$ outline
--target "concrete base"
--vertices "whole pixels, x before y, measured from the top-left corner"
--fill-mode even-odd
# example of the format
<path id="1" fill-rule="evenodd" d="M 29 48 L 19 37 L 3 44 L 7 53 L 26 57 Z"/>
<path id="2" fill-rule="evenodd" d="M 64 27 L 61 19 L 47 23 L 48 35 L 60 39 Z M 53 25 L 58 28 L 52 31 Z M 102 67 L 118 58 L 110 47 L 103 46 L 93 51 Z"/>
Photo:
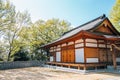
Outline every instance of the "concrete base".
<path id="1" fill-rule="evenodd" d="M 120 69 L 114 70 L 113 66 L 107 66 L 107 69 L 103 69 L 89 70 L 80 70 L 66 67 L 54 66 L 48 65 L 43 66 L 45 67 L 54 69 L 68 72 L 72 72 L 82 74 L 94 73 L 99 72 L 105 72 L 112 73 L 116 73 L 120 74 Z"/>

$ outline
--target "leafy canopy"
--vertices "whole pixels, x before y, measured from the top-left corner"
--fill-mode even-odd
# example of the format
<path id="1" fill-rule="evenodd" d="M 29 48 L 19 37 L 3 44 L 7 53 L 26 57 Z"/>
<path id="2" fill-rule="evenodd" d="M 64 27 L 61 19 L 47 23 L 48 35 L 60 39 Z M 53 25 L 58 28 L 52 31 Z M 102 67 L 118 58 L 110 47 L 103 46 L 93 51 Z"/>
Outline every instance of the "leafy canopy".
<path id="1" fill-rule="evenodd" d="M 110 19 L 113 24 L 120 33 L 120 0 L 116 0 L 116 2 L 112 9 L 110 13 Z"/>

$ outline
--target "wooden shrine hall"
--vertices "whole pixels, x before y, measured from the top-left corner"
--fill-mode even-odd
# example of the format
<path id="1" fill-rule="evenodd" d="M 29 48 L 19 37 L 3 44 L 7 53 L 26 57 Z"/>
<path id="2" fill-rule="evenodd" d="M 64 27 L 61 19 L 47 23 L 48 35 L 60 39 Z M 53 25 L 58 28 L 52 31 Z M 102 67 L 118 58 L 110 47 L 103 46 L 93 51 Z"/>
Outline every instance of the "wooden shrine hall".
<path id="1" fill-rule="evenodd" d="M 120 50 L 118 49 L 120 45 L 120 34 L 115 28 L 110 21 L 105 15 L 103 15 L 99 17 L 86 23 L 75 28 L 69 31 L 64 33 L 60 38 L 48 44 L 42 46 L 43 49 L 46 50 L 49 58 L 49 62 L 45 63 L 51 65 L 52 65 L 72 67 L 76 67 L 79 69 L 84 69 L 84 70 L 88 69 L 92 67 L 92 68 L 96 68 L 105 67 L 105 69 L 107 65 L 113 65 L 116 70 L 117 65 L 119 65 L 120 63 Z"/>

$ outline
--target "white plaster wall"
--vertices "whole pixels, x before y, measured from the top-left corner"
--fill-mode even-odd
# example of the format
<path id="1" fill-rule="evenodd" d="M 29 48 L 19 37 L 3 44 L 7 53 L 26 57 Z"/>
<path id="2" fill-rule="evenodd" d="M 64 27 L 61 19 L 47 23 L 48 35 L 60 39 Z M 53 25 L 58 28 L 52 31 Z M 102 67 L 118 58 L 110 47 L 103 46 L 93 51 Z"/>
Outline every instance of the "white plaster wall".
<path id="1" fill-rule="evenodd" d="M 105 44 L 99 44 L 99 47 L 105 48 L 106 47 Z"/>
<path id="2" fill-rule="evenodd" d="M 98 61 L 99 63 L 98 58 L 86 58 L 86 62 L 89 63 L 98 63 Z"/>
<path id="3" fill-rule="evenodd" d="M 53 60 L 53 56 L 50 56 L 50 62 L 54 61 Z"/>
<path id="4" fill-rule="evenodd" d="M 60 52 L 56 52 L 56 61 L 59 62 L 61 61 L 61 56 Z"/>
<path id="5" fill-rule="evenodd" d="M 95 39 L 86 39 L 86 42 L 93 42 L 97 43 L 97 40 Z"/>
<path id="6" fill-rule="evenodd" d="M 53 50 L 56 51 L 56 49 Z"/>
<path id="7" fill-rule="evenodd" d="M 55 47 L 50 47 L 50 49 L 53 49 Z"/>
<path id="8" fill-rule="evenodd" d="M 70 45 L 74 44 L 74 42 L 69 42 L 68 45 Z"/>
<path id="9" fill-rule="evenodd" d="M 98 42 L 104 42 L 104 40 L 98 40 Z"/>
<path id="10" fill-rule="evenodd" d="M 120 58 L 116 58 L 116 61 L 119 62 L 120 62 Z"/>
<path id="11" fill-rule="evenodd" d="M 83 39 L 78 39 L 80 40 L 76 40 L 75 43 L 78 43 L 83 42 Z"/>
<path id="12" fill-rule="evenodd" d="M 53 50 L 50 50 L 50 52 L 53 52 Z"/>
<path id="13" fill-rule="evenodd" d="M 57 47 L 60 47 L 60 45 L 57 45 Z"/>
<path id="14" fill-rule="evenodd" d="M 62 49 L 60 48 L 55 49 L 58 51 Z"/>
<path id="15" fill-rule="evenodd" d="M 86 46 L 91 47 L 97 47 L 97 44 L 90 43 L 86 43 Z"/>
<path id="16" fill-rule="evenodd" d="M 83 47 L 85 45 L 82 43 L 80 44 L 75 44 L 75 48 L 79 47 Z"/>
<path id="17" fill-rule="evenodd" d="M 110 48 L 110 45 L 107 45 L 107 48 Z"/>
<path id="18" fill-rule="evenodd" d="M 66 43 L 65 43 L 63 44 L 62 45 L 62 46 L 66 46 Z"/>
<path id="19" fill-rule="evenodd" d="M 75 49 L 75 62 L 84 62 L 84 48 L 80 48 L 82 49 Z"/>

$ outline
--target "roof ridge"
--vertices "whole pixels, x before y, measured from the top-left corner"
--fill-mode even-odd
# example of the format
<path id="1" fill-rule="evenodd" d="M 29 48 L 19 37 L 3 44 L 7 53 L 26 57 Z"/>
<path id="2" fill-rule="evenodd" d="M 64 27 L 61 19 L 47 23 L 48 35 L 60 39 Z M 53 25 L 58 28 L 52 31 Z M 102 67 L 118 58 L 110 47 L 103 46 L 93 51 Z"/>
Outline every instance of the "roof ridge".
<path id="1" fill-rule="evenodd" d="M 98 19 L 101 19 L 106 18 L 106 15 L 104 14 L 100 16 L 87 22 L 81 25 L 70 30 L 62 34 L 64 35 L 61 36 L 65 35 L 65 34 L 70 32 L 81 27 L 94 21 Z"/>

